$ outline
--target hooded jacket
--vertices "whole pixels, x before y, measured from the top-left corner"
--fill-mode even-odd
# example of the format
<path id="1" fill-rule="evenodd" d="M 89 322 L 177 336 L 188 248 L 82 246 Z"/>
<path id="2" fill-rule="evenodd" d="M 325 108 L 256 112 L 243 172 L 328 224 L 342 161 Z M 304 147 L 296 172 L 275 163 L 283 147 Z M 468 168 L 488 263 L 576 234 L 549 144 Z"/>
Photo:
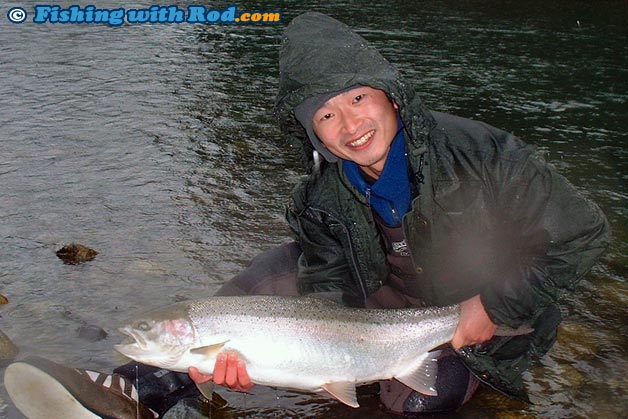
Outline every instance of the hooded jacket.
<path id="1" fill-rule="evenodd" d="M 421 299 L 430 305 L 446 305 L 460 302 L 479 294 L 487 312 L 494 323 L 515 328 L 530 324 L 535 332 L 524 336 L 494 338 L 485 344 L 462 348 L 461 355 L 474 374 L 484 382 L 511 396 L 526 399 L 520 374 L 527 368 L 530 354 L 543 354 L 552 346 L 561 317 L 556 303 L 563 290 L 571 290 L 594 263 L 609 242 L 609 226 L 603 214 L 537 153 L 536 149 L 508 133 L 483 123 L 427 110 L 414 90 L 391 63 L 346 25 L 320 13 L 306 13 L 294 19 L 284 32 L 280 54 L 280 83 L 275 110 L 281 128 L 291 143 L 300 149 L 308 175 L 296 187 L 286 214 L 288 222 L 302 251 L 299 260 L 298 286 L 301 293 L 335 293 L 348 305 L 362 307 L 369 296 L 385 284 L 390 272 L 381 235 L 365 198 L 352 186 L 343 171 L 341 163 L 324 163 L 314 170 L 311 157 L 312 147 L 303 128 L 294 117 L 293 108 L 310 97 L 362 84 L 383 90 L 397 105 L 405 127 L 406 149 L 411 181 L 417 191 L 402 226 L 420 284 Z"/>

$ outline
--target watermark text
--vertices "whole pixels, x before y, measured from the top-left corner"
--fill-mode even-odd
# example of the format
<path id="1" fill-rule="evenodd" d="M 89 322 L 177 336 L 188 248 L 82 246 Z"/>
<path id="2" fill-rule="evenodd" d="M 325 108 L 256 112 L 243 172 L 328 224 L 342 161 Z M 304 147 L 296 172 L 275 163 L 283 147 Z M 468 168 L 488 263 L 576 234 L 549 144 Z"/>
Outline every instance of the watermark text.
<path id="1" fill-rule="evenodd" d="M 113 8 L 115 9 L 101 8 L 94 5 L 82 6 L 75 5 L 65 8 L 58 5 L 49 5 L 41 4 L 34 6 L 31 12 L 21 7 L 12 7 L 7 14 L 7 20 L 17 24 L 22 23 L 28 20 L 28 16 L 32 14 L 32 22 L 39 24 L 105 24 L 111 26 L 120 26 L 124 24 L 178 24 L 182 23 L 199 24 L 278 24 L 281 20 L 281 13 L 277 11 L 240 11 L 236 5 L 229 6 L 223 9 L 212 8 L 204 5 L 192 5 L 182 8 L 176 5 L 153 5 L 147 8 L 139 9 Z"/>

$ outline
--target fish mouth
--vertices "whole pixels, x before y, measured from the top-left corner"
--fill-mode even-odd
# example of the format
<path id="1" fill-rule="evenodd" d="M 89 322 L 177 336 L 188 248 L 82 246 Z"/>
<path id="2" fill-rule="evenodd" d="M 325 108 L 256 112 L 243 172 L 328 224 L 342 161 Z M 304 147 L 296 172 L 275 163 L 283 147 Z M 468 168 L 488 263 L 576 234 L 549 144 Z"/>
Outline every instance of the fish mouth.
<path id="1" fill-rule="evenodd" d="M 128 337 L 120 344 L 114 345 L 114 347 L 117 351 L 130 358 L 136 360 L 136 357 L 149 351 L 147 339 L 140 333 L 129 327 L 119 328 L 119 332 Z"/>
<path id="2" fill-rule="evenodd" d="M 139 359 L 137 359 L 141 352 L 136 344 L 116 344 L 115 346 L 114 344 L 114 349 L 123 355 L 127 357 L 137 361 Z"/>
<path id="3" fill-rule="evenodd" d="M 181 348 L 170 346 L 165 347 L 155 343 L 148 339 L 140 332 L 130 327 L 119 328 L 120 332 L 128 337 L 123 343 L 114 345 L 114 349 L 123 355 L 136 361 L 163 368 L 168 368 L 173 366 L 185 352 L 185 348 Z"/>
<path id="4" fill-rule="evenodd" d="M 145 349 L 147 348 L 147 341 L 145 337 L 140 333 L 129 327 L 126 327 L 118 329 L 122 334 L 133 339 L 134 344 L 129 344 L 125 346 L 132 346 L 136 345 L 140 348 Z"/>

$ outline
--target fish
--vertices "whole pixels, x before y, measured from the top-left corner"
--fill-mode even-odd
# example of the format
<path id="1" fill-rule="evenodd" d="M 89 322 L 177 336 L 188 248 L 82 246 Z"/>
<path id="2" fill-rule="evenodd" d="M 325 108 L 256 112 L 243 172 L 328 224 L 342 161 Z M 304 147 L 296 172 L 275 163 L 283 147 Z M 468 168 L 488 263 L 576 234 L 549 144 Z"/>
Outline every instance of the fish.
<path id="1" fill-rule="evenodd" d="M 439 350 L 432 350 L 451 341 L 460 317 L 460 305 L 427 308 L 379 309 L 350 308 L 329 300 L 314 297 L 252 296 L 216 296 L 177 303 L 148 312 L 119 330 L 131 339 L 115 346 L 116 350 L 127 357 L 142 363 L 174 371 L 185 372 L 193 365 L 205 374 L 212 374 L 217 355 L 223 351 L 235 351 L 245 363 L 251 381 L 256 384 L 316 393 L 324 391 L 346 405 L 357 408 L 356 385 L 395 378 L 414 390 L 427 395 L 437 396 L 435 385 Z"/>

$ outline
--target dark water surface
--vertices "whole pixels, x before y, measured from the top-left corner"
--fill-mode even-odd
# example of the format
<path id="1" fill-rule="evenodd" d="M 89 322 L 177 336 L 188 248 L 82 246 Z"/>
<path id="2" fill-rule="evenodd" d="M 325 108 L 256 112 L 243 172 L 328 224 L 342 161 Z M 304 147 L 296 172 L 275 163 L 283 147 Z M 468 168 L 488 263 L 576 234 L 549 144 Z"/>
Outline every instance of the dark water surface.
<path id="1" fill-rule="evenodd" d="M 285 21 L 276 26 L 128 25 L 116 28 L 98 25 L 9 24 L 5 16 L 10 6 L 19 5 L 31 10 L 33 2 L 4 2 L 0 7 L 0 291 L 10 302 L 0 307 L 0 328 L 20 347 L 22 355 L 38 354 L 63 363 L 108 371 L 124 360 L 111 349 L 121 339 L 116 331 L 132 314 L 181 299 L 212 295 L 220 284 L 238 272 L 256 253 L 289 239 L 282 215 L 288 193 L 301 172 L 292 150 L 285 146 L 270 114 L 277 84 L 277 59 L 280 31 L 291 18 L 306 10 L 324 11 L 352 25 L 404 71 L 431 108 L 477 119 L 511 131 L 537 146 L 577 187 L 603 207 L 614 228 L 613 246 L 563 306 L 566 319 L 556 345 L 525 377 L 534 405 L 512 402 L 485 388 L 459 412 L 438 418 L 621 418 L 628 409 L 628 290 L 627 279 L 628 153 L 628 7 L 625 2 L 535 1 L 440 1 L 394 2 L 295 2 L 240 4 L 241 9 L 283 11 Z M 288 392 L 257 391 L 250 395 L 223 393 L 231 406 L 213 417 L 289 418 L 300 417 L 385 418 L 374 397 L 365 397 L 358 411 L 318 397 Z M 72 240 L 91 246 L 100 252 L 94 261 L 78 266 L 63 265 L 53 252 Z M 84 325 L 99 326 L 109 333 L 109 338 L 94 343 L 78 336 L 77 329 Z M 12 407 L 0 384 L 0 417 L 21 418 Z M 155 1 L 101 2 L 100 7 L 142 7 Z M 86 2 L 62 1 L 63 6 Z"/>

